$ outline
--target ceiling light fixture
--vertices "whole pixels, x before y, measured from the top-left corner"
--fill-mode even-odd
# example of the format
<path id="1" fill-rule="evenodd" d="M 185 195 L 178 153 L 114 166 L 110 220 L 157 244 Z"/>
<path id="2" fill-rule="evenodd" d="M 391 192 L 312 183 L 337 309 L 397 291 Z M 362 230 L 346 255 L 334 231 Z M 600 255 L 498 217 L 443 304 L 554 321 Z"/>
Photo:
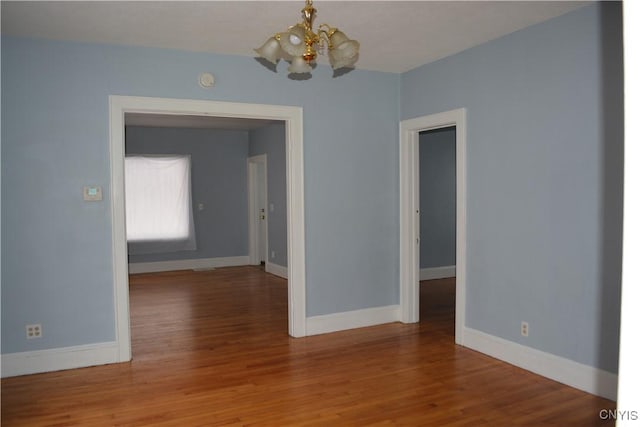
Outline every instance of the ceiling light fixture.
<path id="1" fill-rule="evenodd" d="M 306 4 L 302 11 L 302 22 L 290 27 L 287 31 L 278 33 L 271 37 L 259 48 L 255 50 L 259 56 L 275 65 L 281 58 L 290 63 L 288 71 L 293 74 L 310 73 L 318 53 L 323 54 L 326 45 L 328 52 L 329 62 L 334 70 L 342 68 L 353 68 L 358 59 L 359 47 L 359 42 L 348 38 L 343 32 L 326 24 L 320 25 L 317 32 L 313 32 L 313 22 L 316 12 L 311 0 L 306 0 Z"/>

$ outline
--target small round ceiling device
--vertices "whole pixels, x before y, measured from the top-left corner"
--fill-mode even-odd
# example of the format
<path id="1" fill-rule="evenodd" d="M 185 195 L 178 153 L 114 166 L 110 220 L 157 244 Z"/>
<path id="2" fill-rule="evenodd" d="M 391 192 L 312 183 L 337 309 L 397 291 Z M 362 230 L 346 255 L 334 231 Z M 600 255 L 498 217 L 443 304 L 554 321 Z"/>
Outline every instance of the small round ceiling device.
<path id="1" fill-rule="evenodd" d="M 215 80 L 215 79 L 212 73 L 206 72 L 204 72 L 199 75 L 199 85 L 204 88 L 209 88 L 213 87 Z"/>

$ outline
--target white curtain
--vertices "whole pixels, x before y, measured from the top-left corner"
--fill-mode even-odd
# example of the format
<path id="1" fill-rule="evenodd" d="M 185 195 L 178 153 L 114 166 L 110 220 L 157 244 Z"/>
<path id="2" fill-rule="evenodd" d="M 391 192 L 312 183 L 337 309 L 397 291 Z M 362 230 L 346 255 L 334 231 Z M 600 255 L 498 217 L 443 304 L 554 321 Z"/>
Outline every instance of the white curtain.
<path id="1" fill-rule="evenodd" d="M 125 161 L 125 189 L 127 240 L 129 244 L 129 254 L 169 252 L 196 249 L 191 202 L 190 156 L 186 155 L 162 156 L 126 156 Z"/>

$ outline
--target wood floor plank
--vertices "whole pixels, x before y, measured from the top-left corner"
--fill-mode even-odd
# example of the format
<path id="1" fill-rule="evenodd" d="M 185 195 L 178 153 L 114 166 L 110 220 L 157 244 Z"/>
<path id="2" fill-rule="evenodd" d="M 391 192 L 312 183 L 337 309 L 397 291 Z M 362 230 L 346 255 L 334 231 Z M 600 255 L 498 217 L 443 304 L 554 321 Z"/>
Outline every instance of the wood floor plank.
<path id="1" fill-rule="evenodd" d="M 598 411 L 615 408 L 616 403 L 584 393 L 454 344 L 455 281 L 449 278 L 421 284 L 421 323 L 410 325 L 396 323 L 297 339 L 287 336 L 287 281 L 263 272 L 259 267 L 236 267 L 197 272 L 187 271 L 135 275 L 130 278 L 131 323 L 133 362 L 2 379 L 2 426 L 366 426 L 591 426 L 614 425 L 613 420 L 600 420 Z"/>

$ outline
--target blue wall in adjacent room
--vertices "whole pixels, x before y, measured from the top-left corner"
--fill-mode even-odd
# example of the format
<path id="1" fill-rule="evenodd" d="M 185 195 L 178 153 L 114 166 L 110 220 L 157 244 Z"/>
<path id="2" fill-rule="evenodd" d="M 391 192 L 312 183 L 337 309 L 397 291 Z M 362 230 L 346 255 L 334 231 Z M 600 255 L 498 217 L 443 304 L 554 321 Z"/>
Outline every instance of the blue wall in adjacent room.
<path id="1" fill-rule="evenodd" d="M 456 128 L 452 127 L 427 131 L 419 133 L 420 205 L 420 269 L 449 266 L 455 266 L 456 262 Z"/>
<path id="2" fill-rule="evenodd" d="M 193 251 L 186 251 L 137 255 L 129 255 L 129 263 L 189 259 L 246 256 L 248 252 L 247 181 L 246 161 L 249 143 L 248 131 L 126 126 L 126 154 L 191 154 L 192 205 L 197 249 Z M 198 204 L 203 204 L 204 210 L 198 210 Z"/>
<path id="3" fill-rule="evenodd" d="M 401 120 L 464 107 L 467 111 L 467 327 L 611 372 L 617 371 L 620 296 L 623 134 L 621 5 L 611 1 L 587 7 L 403 74 L 401 85 Z M 529 338 L 521 337 L 519 328 L 522 320 L 530 322 Z"/>
<path id="4" fill-rule="evenodd" d="M 268 204 L 274 208 L 272 212 L 268 206 L 268 252 L 269 262 L 285 267 L 288 267 L 287 252 L 287 210 L 286 187 L 286 138 L 285 123 L 281 122 L 250 131 L 249 136 L 249 156 L 267 154 L 267 186 Z M 270 256 L 273 250 L 275 257 Z"/>

